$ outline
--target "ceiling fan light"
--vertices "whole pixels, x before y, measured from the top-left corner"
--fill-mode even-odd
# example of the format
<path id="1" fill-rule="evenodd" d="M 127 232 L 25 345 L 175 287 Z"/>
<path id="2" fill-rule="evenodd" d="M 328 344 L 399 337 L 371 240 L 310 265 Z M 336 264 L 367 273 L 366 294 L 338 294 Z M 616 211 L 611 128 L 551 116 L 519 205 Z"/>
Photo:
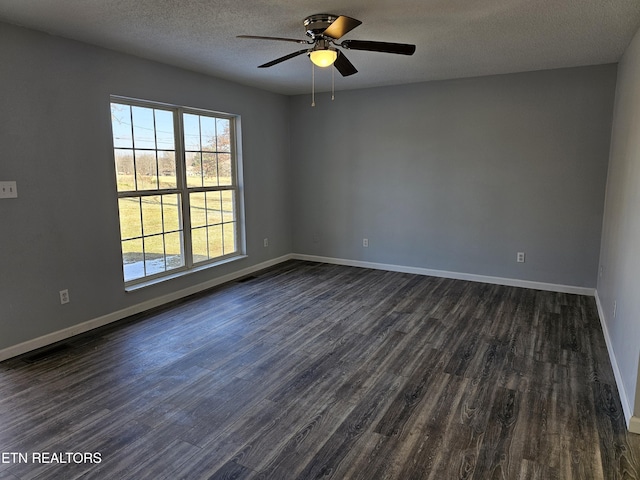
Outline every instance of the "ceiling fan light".
<path id="1" fill-rule="evenodd" d="M 335 61 L 337 57 L 337 52 L 334 50 L 324 49 L 326 50 L 314 50 L 310 52 L 310 59 L 315 66 L 322 67 L 327 67 L 332 65 Z"/>

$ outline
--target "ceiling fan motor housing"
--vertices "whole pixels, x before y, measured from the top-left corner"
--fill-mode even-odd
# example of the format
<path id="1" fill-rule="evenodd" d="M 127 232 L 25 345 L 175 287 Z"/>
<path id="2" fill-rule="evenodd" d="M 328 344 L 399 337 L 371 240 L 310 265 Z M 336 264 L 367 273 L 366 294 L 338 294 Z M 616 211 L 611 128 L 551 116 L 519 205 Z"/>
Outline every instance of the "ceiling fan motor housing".
<path id="1" fill-rule="evenodd" d="M 335 50 L 335 48 L 331 48 L 329 40 L 328 40 L 324 38 L 321 38 L 316 40 L 315 44 L 312 50 Z"/>
<path id="2" fill-rule="evenodd" d="M 313 39 L 317 36 L 322 34 L 333 22 L 337 20 L 339 16 L 332 14 L 314 14 L 304 19 L 304 26 L 306 29 L 306 35 Z"/>

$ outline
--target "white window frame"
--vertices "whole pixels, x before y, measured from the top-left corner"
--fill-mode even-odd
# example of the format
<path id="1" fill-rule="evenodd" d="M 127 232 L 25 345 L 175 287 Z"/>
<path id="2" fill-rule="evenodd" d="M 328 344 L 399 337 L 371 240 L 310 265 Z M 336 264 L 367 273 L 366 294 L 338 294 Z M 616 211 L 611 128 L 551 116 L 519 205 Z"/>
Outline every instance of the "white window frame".
<path id="1" fill-rule="evenodd" d="M 240 136 L 240 116 L 226 113 L 137 99 L 114 95 L 110 95 L 110 104 L 118 104 L 169 111 L 173 113 L 176 172 L 176 188 L 163 188 L 144 190 L 116 191 L 118 200 L 122 198 L 131 198 L 169 194 L 178 194 L 181 201 L 180 211 L 182 254 L 184 264 L 180 267 L 132 279 L 126 280 L 124 270 L 125 266 L 123 254 L 123 279 L 126 290 L 133 290 L 173 278 L 240 259 L 246 258 L 246 247 L 241 145 Z M 185 114 L 229 120 L 230 133 L 231 181 L 232 185 L 216 186 L 189 186 L 187 179 L 185 136 L 183 120 Z M 192 247 L 191 193 L 233 191 L 235 234 L 235 251 L 202 261 L 195 262 Z M 111 129 L 113 167 L 117 185 L 116 161 L 113 127 Z M 121 255 L 124 251 L 121 227 L 119 227 Z M 136 150 L 135 142 L 131 147 L 132 152 Z M 117 209 L 120 217 L 120 208 Z"/>

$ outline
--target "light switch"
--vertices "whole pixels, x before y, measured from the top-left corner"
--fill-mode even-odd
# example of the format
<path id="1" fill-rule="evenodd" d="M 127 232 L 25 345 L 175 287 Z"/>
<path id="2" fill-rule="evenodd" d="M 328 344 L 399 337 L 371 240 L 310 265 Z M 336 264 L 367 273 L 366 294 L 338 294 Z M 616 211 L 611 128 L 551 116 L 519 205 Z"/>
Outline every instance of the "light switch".
<path id="1" fill-rule="evenodd" d="M 17 186 L 16 181 L 0 181 L 0 198 L 4 199 L 5 198 L 17 198 Z"/>

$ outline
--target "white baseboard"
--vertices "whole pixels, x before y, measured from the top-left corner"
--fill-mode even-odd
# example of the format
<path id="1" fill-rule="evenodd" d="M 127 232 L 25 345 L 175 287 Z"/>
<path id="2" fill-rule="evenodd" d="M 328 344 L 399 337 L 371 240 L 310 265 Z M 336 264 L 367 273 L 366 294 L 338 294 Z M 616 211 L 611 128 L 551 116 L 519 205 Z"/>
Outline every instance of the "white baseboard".
<path id="1" fill-rule="evenodd" d="M 289 260 L 293 257 L 289 254 L 213 279 L 206 282 L 134 305 L 126 308 L 55 332 L 0 350 L 0 361 L 2 361 L 57 342 L 128 317 L 208 289 L 234 280 Z"/>
<path id="2" fill-rule="evenodd" d="M 640 418 L 633 416 L 624 385 L 611 340 L 605 319 L 606 319 L 604 311 L 600 299 L 596 290 L 595 298 L 601 325 L 614 375 L 627 426 L 629 430 L 633 432 L 632 427 L 636 429 L 633 433 L 640 433 Z"/>
<path id="3" fill-rule="evenodd" d="M 297 254 L 293 254 L 291 258 L 301 260 L 366 268 L 446 278 L 501 285 L 564 293 L 592 296 L 595 296 L 595 289 L 591 288 L 564 285 L 489 276 L 456 272 L 438 270 L 416 267 L 404 266 L 335 258 L 311 255 Z"/>

